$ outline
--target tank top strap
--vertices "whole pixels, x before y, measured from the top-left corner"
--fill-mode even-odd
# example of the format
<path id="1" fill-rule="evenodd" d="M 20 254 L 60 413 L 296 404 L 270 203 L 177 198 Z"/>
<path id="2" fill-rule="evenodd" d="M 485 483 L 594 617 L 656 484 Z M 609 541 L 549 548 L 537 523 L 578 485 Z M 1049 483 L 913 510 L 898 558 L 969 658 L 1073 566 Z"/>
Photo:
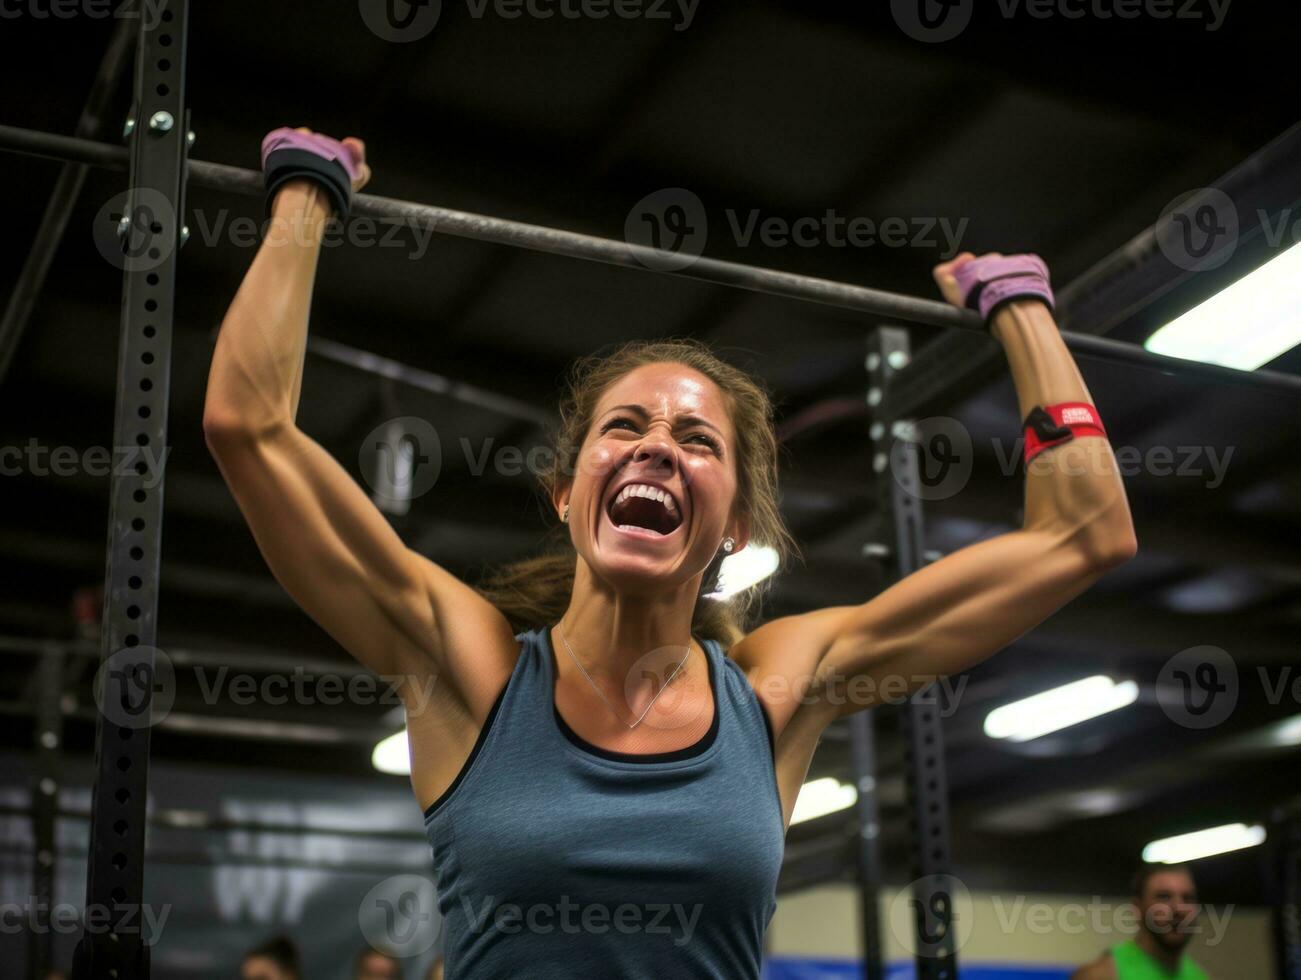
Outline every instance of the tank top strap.
<path id="1" fill-rule="evenodd" d="M 548 717 L 550 700 L 551 666 L 543 660 L 548 655 L 541 628 L 520 633 L 516 638 L 521 644 L 519 660 L 510 686 L 514 688 L 510 716 L 524 724 L 535 724 Z"/>
<path id="2" fill-rule="evenodd" d="M 767 745 L 770 756 L 774 749 L 772 728 L 767 712 L 741 666 L 726 653 L 717 641 L 707 639 L 703 644 L 715 660 L 715 674 L 719 679 L 717 698 L 719 702 L 718 710 L 727 712 L 732 722 L 725 726 L 740 737 L 755 745 Z"/>

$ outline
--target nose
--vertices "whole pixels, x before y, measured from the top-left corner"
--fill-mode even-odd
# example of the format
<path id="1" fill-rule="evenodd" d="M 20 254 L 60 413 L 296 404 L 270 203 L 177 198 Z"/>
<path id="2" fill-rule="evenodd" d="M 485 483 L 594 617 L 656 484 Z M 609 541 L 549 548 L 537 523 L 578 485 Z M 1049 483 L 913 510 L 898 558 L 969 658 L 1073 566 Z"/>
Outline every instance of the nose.
<path id="1" fill-rule="evenodd" d="M 633 462 L 644 466 L 657 473 L 670 475 L 674 472 L 676 464 L 676 456 L 671 442 L 657 429 L 650 429 L 634 451 Z"/>

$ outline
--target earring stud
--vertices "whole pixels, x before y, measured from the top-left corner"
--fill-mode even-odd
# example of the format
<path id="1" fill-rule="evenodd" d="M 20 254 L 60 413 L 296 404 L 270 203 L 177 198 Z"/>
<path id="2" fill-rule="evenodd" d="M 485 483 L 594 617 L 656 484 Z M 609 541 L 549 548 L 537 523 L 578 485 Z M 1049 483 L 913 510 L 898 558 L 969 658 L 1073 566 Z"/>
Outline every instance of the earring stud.
<path id="1" fill-rule="evenodd" d="M 734 538 L 728 537 L 723 540 L 722 547 L 723 551 L 730 554 L 733 550 L 735 546 Z"/>
<path id="2" fill-rule="evenodd" d="M 565 505 L 562 512 L 561 519 L 562 523 L 568 523 L 570 510 L 569 505 Z"/>

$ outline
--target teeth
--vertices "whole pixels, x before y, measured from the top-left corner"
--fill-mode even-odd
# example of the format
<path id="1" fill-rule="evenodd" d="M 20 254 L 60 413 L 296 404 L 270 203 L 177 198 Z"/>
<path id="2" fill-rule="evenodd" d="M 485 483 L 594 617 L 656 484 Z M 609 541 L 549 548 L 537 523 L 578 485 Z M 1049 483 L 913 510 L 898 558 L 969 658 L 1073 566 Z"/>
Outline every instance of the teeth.
<path id="1" fill-rule="evenodd" d="M 657 500 L 664 505 L 669 512 L 676 513 L 678 507 L 671 494 L 661 489 L 642 484 L 634 484 L 623 487 L 615 499 L 616 503 L 633 496 Z"/>
<path id="2" fill-rule="evenodd" d="M 634 531 L 638 532 L 659 534 L 660 532 L 654 530 L 633 525 L 623 524 L 625 525 L 617 525 L 618 529 L 622 531 Z"/>

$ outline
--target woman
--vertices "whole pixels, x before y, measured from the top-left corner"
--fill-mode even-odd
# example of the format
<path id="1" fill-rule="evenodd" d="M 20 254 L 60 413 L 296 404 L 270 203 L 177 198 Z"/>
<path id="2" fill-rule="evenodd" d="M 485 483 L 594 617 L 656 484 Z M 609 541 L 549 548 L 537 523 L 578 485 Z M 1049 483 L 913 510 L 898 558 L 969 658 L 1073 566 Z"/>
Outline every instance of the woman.
<path id="1" fill-rule="evenodd" d="M 295 425 L 320 229 L 332 212 L 347 213 L 347 181 L 357 190 L 370 178 L 362 143 L 285 130 L 279 138 L 335 175 L 288 170 L 266 158 L 274 221 L 224 321 L 211 368 L 204 422 L 206 439 L 273 573 L 304 610 L 364 664 L 380 674 L 403 677 L 415 790 L 433 846 L 450 977 L 758 977 L 763 933 L 771 916 L 785 830 L 818 738 L 831 720 L 872 705 L 870 692 L 966 670 L 1026 632 L 1136 551 L 1131 519 L 1111 452 L 1051 315 L 1046 268 L 1031 260 L 965 255 L 934 270 L 942 295 L 955 304 L 978 303 L 1007 354 L 1036 461 L 1027 471 L 1024 527 L 945 557 L 864 603 L 784 617 L 744 634 L 740 608 L 701 599 L 702 585 L 717 560 L 754 542 L 782 548 L 788 539 L 776 506 L 775 442 L 767 399 L 755 383 L 696 344 L 637 344 L 581 366 L 563 410 L 556 469 L 543 481 L 570 547 L 562 553 L 501 571 L 480 592 L 407 548 L 342 467 Z"/>

